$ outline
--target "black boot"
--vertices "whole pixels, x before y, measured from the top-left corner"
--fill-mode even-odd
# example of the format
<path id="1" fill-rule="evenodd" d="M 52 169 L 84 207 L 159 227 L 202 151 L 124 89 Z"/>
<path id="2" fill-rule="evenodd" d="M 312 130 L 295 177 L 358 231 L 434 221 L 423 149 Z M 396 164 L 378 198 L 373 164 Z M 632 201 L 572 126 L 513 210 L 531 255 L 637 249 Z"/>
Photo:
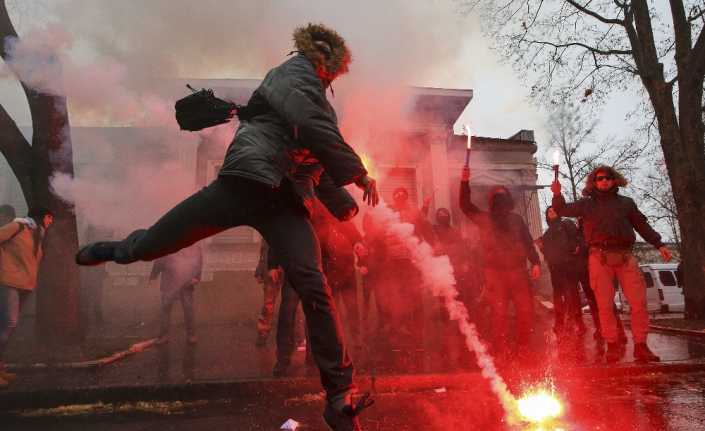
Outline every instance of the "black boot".
<path id="1" fill-rule="evenodd" d="M 370 394 L 366 393 L 353 405 L 352 400 L 346 401 L 341 400 L 333 403 L 327 402 L 323 415 L 324 420 L 331 430 L 336 431 L 363 431 L 357 416 L 366 408 L 372 405 L 374 401 L 370 399 Z"/>
<path id="2" fill-rule="evenodd" d="M 646 343 L 636 343 L 634 346 L 634 352 L 633 354 L 636 362 L 642 363 L 655 362 L 660 362 L 660 358 L 651 351 Z"/>
<path id="3" fill-rule="evenodd" d="M 624 352 L 622 348 L 619 343 L 615 342 L 613 343 L 607 343 L 607 350 L 605 355 L 605 359 L 607 363 L 615 363 L 622 359 Z"/>
<path id="4" fill-rule="evenodd" d="M 90 243 L 80 248 L 75 257 L 76 264 L 83 266 L 93 266 L 114 260 L 114 254 L 115 248 L 119 242 L 113 241 L 106 241 L 104 242 L 100 242 Z"/>

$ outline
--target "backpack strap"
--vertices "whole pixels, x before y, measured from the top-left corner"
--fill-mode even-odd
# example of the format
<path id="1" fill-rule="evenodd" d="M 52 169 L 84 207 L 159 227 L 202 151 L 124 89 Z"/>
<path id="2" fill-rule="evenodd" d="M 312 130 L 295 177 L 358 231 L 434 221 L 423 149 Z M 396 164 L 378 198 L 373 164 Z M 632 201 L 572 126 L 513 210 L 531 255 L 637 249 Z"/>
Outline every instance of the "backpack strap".
<path id="1" fill-rule="evenodd" d="M 17 235 L 23 231 L 25 227 L 23 223 L 18 223 L 19 227 L 19 228 L 11 237 L 1 243 L 5 243 L 10 241 L 16 237 Z"/>

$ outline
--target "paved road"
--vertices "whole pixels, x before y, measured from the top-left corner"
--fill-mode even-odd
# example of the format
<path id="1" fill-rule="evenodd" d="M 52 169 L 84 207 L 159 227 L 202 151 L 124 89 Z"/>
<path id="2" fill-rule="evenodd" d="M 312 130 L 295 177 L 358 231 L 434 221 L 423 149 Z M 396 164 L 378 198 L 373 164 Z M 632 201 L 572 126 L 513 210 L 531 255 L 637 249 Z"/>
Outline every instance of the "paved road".
<path id="1" fill-rule="evenodd" d="M 673 375 L 646 375 L 630 378 L 604 378 L 591 381 L 580 379 L 544 382 L 553 384 L 565 405 L 565 414 L 558 420 L 541 428 L 525 423 L 513 428 L 502 423 L 503 412 L 496 400 L 484 385 L 438 393 L 432 390 L 383 392 L 375 396 L 376 404 L 363 415 L 363 423 L 368 431 L 403 430 L 445 431 L 450 430 L 630 430 L 648 431 L 705 429 L 705 372 Z M 320 418 L 321 401 L 320 394 L 311 393 L 282 400 L 275 397 L 183 403 L 152 403 L 123 405 L 120 412 L 104 407 L 96 407 L 82 415 L 60 417 L 57 411 L 44 412 L 44 416 L 31 418 L 1 418 L 4 430 L 123 430 L 127 431 L 176 430 L 276 430 L 287 418 L 293 418 L 302 423 L 302 431 L 325 430 Z M 513 390 L 519 393 L 521 385 L 529 382 L 514 384 Z"/>

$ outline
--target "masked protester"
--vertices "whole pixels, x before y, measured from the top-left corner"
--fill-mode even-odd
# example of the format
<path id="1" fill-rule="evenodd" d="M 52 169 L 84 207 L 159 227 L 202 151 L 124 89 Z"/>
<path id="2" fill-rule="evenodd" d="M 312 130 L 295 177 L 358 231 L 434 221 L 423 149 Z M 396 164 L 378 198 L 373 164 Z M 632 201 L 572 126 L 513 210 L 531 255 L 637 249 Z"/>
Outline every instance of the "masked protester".
<path id="1" fill-rule="evenodd" d="M 0 388 L 5 387 L 17 377 L 13 374 L 6 372 L 2 360 L 11 337 L 16 328 L 21 311 L 29 296 L 37 286 L 37 277 L 40 264 L 43 258 L 43 247 L 46 231 L 53 222 L 53 213 L 46 208 L 32 208 L 26 218 L 18 218 L 0 228 Z"/>
<path id="2" fill-rule="evenodd" d="M 549 207 L 546 211 L 546 220 L 549 226 L 540 239 L 541 248 L 550 270 L 555 310 L 555 316 L 554 331 L 560 342 L 563 336 L 577 332 L 584 333 L 584 326 L 580 310 L 578 286 L 579 281 L 580 251 L 580 236 L 577 228 L 572 221 L 559 217 L 553 208 Z"/>
<path id="3" fill-rule="evenodd" d="M 175 301 L 179 300 L 182 306 L 188 344 L 196 344 L 197 340 L 195 332 L 194 305 L 194 288 L 201 281 L 203 263 L 202 250 L 198 243 L 177 252 L 158 259 L 154 263 L 150 276 L 150 281 L 154 282 L 160 276 L 161 307 L 160 314 L 160 331 L 157 343 L 162 344 L 168 342 L 171 310 Z"/>
<path id="4" fill-rule="evenodd" d="M 257 321 L 257 326 L 258 336 L 255 344 L 260 347 L 265 346 L 272 328 L 272 324 L 276 300 L 282 288 L 285 279 L 282 268 L 277 262 L 272 249 L 267 244 L 264 239 L 261 244 L 258 264 L 255 270 L 255 277 L 262 286 L 263 294 L 263 303 Z"/>
<path id="5" fill-rule="evenodd" d="M 422 354 L 424 347 L 423 290 L 419 271 L 412 261 L 410 250 L 398 237 L 390 232 L 385 231 L 382 235 L 385 244 L 384 267 L 380 286 L 383 290 L 377 298 L 385 320 L 381 338 L 388 342 L 390 351 L 402 354 L 394 360 L 404 362 L 403 366 L 407 368 L 421 365 L 422 359 L 413 356 Z M 433 244 L 433 231 L 431 225 L 425 218 L 419 208 L 409 202 L 409 195 L 406 188 L 400 187 L 393 191 L 393 200 L 390 206 L 399 216 L 401 222 L 413 224 L 415 236 Z"/>
<path id="6" fill-rule="evenodd" d="M 321 25 L 310 24 L 294 31 L 295 55 L 270 71 L 248 101 L 246 118 L 241 117 L 239 126 L 218 176 L 213 182 L 172 209 L 148 229 L 137 230 L 121 241 L 89 244 L 80 250 L 75 259 L 80 265 L 93 265 L 108 261 L 126 264 L 140 260 L 152 260 L 188 246 L 199 240 L 240 225 L 248 225 L 256 229 L 276 251 L 289 282 L 301 298 L 311 338 L 313 355 L 319 368 L 327 399 L 324 418 L 328 425 L 335 430 L 361 429 L 356 414 L 369 403 L 352 403 L 353 367 L 348 356 L 336 310 L 326 281 L 321 271 L 319 246 L 309 218 L 315 187 L 342 186 L 353 183 L 364 190 L 363 198 L 370 206 L 378 203 L 376 184 L 368 175 L 359 157 L 343 138 L 338 128 L 336 113 L 325 97 L 332 81 L 347 71 L 351 56 L 343 38 L 333 30 Z"/>
<path id="7" fill-rule="evenodd" d="M 505 357 L 509 354 L 508 333 L 508 312 L 509 302 L 513 303 L 516 315 L 516 346 L 520 357 L 529 354 L 529 346 L 530 336 L 533 330 L 533 299 L 529 277 L 526 268 L 527 259 L 532 263 L 531 278 L 538 279 L 540 275 L 540 261 L 527 226 L 521 216 L 512 212 L 513 206 L 512 196 L 505 187 L 496 187 L 489 192 L 489 212 L 483 211 L 472 203 L 469 183 L 470 169 L 466 167 L 462 170 L 460 193 L 460 208 L 472 222 L 478 226 L 480 234 L 480 244 L 484 253 L 483 266 L 486 300 L 490 308 L 492 337 L 497 354 Z"/>
<path id="8" fill-rule="evenodd" d="M 587 177 L 582 200 L 567 204 L 561 193 L 560 183 L 556 181 L 551 186 L 553 194 L 552 206 L 560 216 L 581 217 L 583 221 L 585 239 L 589 247 L 589 265 L 590 283 L 595 292 L 599 311 L 602 334 L 607 342 L 606 360 L 611 363 L 619 360 L 623 356 L 623 351 L 618 342 L 617 322 L 613 313 L 614 279 L 618 280 L 629 302 L 631 309 L 631 324 L 634 341 L 634 358 L 640 362 L 656 362 L 660 360 L 649 348 L 646 342 L 649 324 L 646 299 L 646 285 L 644 279 L 632 250 L 636 238 L 634 229 L 648 242 L 658 249 L 665 261 L 670 260 L 671 254 L 661 241 L 661 237 L 648 223 L 646 218 L 638 209 L 633 200 L 618 193 L 620 187 L 625 187 L 627 183 L 623 176 L 613 168 L 608 166 L 598 166 Z"/>
<path id="9" fill-rule="evenodd" d="M 435 223 L 433 227 L 435 238 L 435 245 L 434 250 L 436 255 L 445 255 L 449 258 L 454 274 L 459 295 L 458 299 L 464 303 L 471 315 L 475 316 L 477 296 L 469 272 L 469 251 L 468 244 L 462 236 L 460 230 L 451 225 L 451 214 L 447 208 L 437 208 L 435 215 Z M 453 351 L 458 352 L 460 364 L 473 364 L 469 356 L 464 338 L 446 311 L 445 307 L 441 307 L 441 321 L 443 328 L 443 333 L 441 342 L 442 356 L 446 366 L 451 369 L 453 358 Z"/>

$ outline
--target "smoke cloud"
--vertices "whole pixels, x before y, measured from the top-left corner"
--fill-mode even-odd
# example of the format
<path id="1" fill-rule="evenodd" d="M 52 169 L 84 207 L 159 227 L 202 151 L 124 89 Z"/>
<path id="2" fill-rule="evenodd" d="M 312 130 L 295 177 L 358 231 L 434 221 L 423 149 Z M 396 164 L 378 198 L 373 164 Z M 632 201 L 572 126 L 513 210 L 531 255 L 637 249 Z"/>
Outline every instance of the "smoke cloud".
<path id="1" fill-rule="evenodd" d="M 13 60 L 7 65 L 33 88 L 68 97 L 71 126 L 132 126 L 161 128 L 163 136 L 158 140 L 168 157 L 160 159 L 133 157 L 126 167 L 123 148 L 145 145 L 155 139 L 151 130 L 149 136 L 131 136 L 131 143 L 99 142 L 77 145 L 73 153 L 86 162 L 75 179 L 57 178 L 53 187 L 63 198 L 75 203 L 77 212 L 93 223 L 123 224 L 109 227 L 129 230 L 137 220 L 143 221 L 192 192 L 194 168 L 175 155 L 195 152 L 199 135 L 179 132 L 173 116 L 173 102 L 184 95 L 165 83 L 175 78 L 258 78 L 285 59 L 292 48 L 291 33 L 295 27 L 311 22 L 324 22 L 345 37 L 354 57 L 350 73 L 334 83 L 335 96 L 332 100 L 342 118 L 341 129 L 351 144 L 359 150 L 369 145 L 384 130 L 404 130 L 409 100 L 408 85 L 429 83 L 449 70 L 462 70 L 457 59 L 465 44 L 468 19 L 459 14 L 451 1 L 408 2 L 404 0 L 347 2 L 289 0 L 264 2 L 208 0 L 197 2 L 183 0 L 121 1 L 96 0 L 89 2 L 70 0 L 59 2 L 39 1 L 37 7 L 22 5 L 13 12 L 21 38 L 8 43 Z M 119 222 L 110 209 L 101 211 L 98 202 L 127 202 L 142 213 Z M 87 166 L 107 151 L 100 145 L 112 145 L 117 157 L 107 162 L 119 172 L 119 178 L 105 175 L 105 168 Z M 206 132 L 208 139 L 217 139 L 224 152 L 232 137 L 232 127 Z M 394 153 L 400 142 L 386 142 L 385 149 Z M 35 12 L 43 14 L 40 20 L 22 19 Z M 5 68 L 1 77 L 8 78 L 13 75 Z M 170 188 L 157 184 L 168 179 Z"/>
<path id="2" fill-rule="evenodd" d="M 456 282 L 448 255 L 435 256 L 431 245 L 414 235 L 414 225 L 401 222 L 397 213 L 393 211 L 382 202 L 380 205 L 368 211 L 373 220 L 389 233 L 402 241 L 411 254 L 413 263 L 418 267 L 423 279 L 423 286 L 429 289 L 433 295 L 441 299 L 451 319 L 457 322 L 460 331 L 464 337 L 468 350 L 474 352 L 483 376 L 490 382 L 491 389 L 498 398 L 505 412 L 508 423 L 513 423 L 517 420 L 516 415 L 516 400 L 499 374 L 492 358 L 477 332 L 475 325 L 470 321 L 468 311 L 464 303 L 458 299 L 459 293 L 456 287 Z"/>

